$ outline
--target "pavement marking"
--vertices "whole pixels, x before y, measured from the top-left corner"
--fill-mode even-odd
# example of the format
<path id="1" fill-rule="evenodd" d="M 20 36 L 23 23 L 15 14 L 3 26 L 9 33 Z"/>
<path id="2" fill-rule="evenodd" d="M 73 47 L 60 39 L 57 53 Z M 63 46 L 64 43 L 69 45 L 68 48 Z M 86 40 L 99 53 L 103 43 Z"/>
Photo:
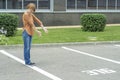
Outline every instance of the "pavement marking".
<path id="1" fill-rule="evenodd" d="M 99 69 L 87 70 L 81 71 L 81 72 L 89 74 L 87 75 L 92 75 L 93 76 L 102 74 L 105 75 L 103 74 L 108 74 L 115 73 L 117 71 L 107 68 L 101 68 L 103 69 Z"/>
<path id="2" fill-rule="evenodd" d="M 116 45 L 114 46 L 120 47 L 120 45 Z"/>
<path id="3" fill-rule="evenodd" d="M 78 53 L 92 57 L 103 60 L 114 63 L 119 64 L 120 64 L 120 61 L 118 61 L 106 58 L 94 55 L 84 52 L 70 48 L 66 47 L 62 47 L 63 49 L 74 52 Z"/>
<path id="4" fill-rule="evenodd" d="M 54 75 L 47 72 L 43 70 L 36 66 L 32 66 L 26 65 L 28 67 L 46 76 L 49 78 L 51 78 L 53 80 L 63 80 L 55 76 Z M 21 59 L 15 56 L 14 56 L 11 54 L 3 50 L 0 50 L 0 53 L 9 57 L 20 63 L 24 64 L 24 61 Z"/>

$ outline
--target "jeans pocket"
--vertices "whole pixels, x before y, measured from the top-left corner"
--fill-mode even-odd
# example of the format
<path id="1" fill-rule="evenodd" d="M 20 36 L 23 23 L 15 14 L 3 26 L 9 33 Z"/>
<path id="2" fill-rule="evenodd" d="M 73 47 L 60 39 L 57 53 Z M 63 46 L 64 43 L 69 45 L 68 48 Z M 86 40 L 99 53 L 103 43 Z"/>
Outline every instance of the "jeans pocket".
<path id="1" fill-rule="evenodd" d="M 25 37 L 26 33 L 25 29 L 22 33 L 22 36 Z"/>

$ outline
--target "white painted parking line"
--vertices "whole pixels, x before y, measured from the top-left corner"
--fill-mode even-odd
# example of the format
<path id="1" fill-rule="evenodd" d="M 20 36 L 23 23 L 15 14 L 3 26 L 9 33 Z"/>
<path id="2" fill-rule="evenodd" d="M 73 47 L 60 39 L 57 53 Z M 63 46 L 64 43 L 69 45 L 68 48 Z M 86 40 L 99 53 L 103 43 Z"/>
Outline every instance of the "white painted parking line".
<path id="1" fill-rule="evenodd" d="M 53 80 L 63 80 L 55 76 L 54 75 L 47 72 L 43 70 L 36 66 L 32 66 L 26 65 L 28 67 L 44 75 Z M 24 64 L 24 61 L 21 59 L 15 56 L 14 56 L 11 54 L 3 50 L 0 50 L 0 53 L 9 57 L 20 63 Z"/>
<path id="2" fill-rule="evenodd" d="M 66 47 L 62 47 L 63 49 L 74 52 L 85 55 L 99 59 L 107 61 L 118 64 L 120 64 L 120 61 L 118 61 L 106 58 L 94 55 L 84 52 L 77 50 Z"/>
<path id="3" fill-rule="evenodd" d="M 116 45 L 114 46 L 120 47 L 120 45 Z"/>

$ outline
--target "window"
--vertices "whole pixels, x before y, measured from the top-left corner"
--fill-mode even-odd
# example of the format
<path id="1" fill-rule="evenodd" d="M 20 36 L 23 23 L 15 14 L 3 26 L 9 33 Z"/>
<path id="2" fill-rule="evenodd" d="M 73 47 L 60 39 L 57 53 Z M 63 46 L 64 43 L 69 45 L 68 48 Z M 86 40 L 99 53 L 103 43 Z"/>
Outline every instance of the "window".
<path id="1" fill-rule="evenodd" d="M 104 10 L 110 10 L 110 9 L 114 10 L 118 9 L 119 11 L 120 7 L 120 0 L 66 0 L 67 4 L 67 8 L 68 12 L 70 10 L 78 10 L 76 11 L 81 10 L 87 10 L 85 9 L 92 10 L 90 9 L 95 10 L 101 10 L 99 9 Z"/>
<path id="2" fill-rule="evenodd" d="M 86 0 L 77 0 L 77 9 L 86 9 Z"/>
<path id="3" fill-rule="evenodd" d="M 26 8 L 26 6 L 30 3 L 34 3 L 36 6 L 37 8 L 37 0 L 23 0 L 24 8 L 25 10 Z"/>
<path id="4" fill-rule="evenodd" d="M 98 9 L 106 9 L 106 1 L 104 0 L 98 0 Z"/>
<path id="5" fill-rule="evenodd" d="M 1 12 L 13 12 L 11 11 L 15 12 L 19 11 L 17 12 L 23 12 L 24 10 L 25 8 L 26 10 L 26 6 L 30 3 L 34 3 L 35 4 L 37 9 L 39 9 L 36 11 L 40 12 L 38 11 L 44 12 L 45 11 L 46 12 L 54 10 L 53 9 L 53 0 L 0 0 L 0 6 Z"/>
<path id="6" fill-rule="evenodd" d="M 67 9 L 75 9 L 75 0 L 67 0 Z"/>
<path id="7" fill-rule="evenodd" d="M 88 9 L 96 9 L 97 1 L 98 0 L 88 0 Z"/>
<path id="8" fill-rule="evenodd" d="M 38 3 L 38 9 L 50 9 L 50 0 L 39 0 Z"/>
<path id="9" fill-rule="evenodd" d="M 120 9 L 120 0 L 117 0 L 117 9 Z"/>
<path id="10" fill-rule="evenodd" d="M 6 1 L 4 0 L 0 0 L 0 9 L 6 9 Z"/>
<path id="11" fill-rule="evenodd" d="M 67 9 L 88 9 L 86 8 L 91 9 L 96 9 L 97 5 L 97 0 L 67 0 Z"/>
<path id="12" fill-rule="evenodd" d="M 115 0 L 108 0 L 108 9 L 115 9 Z"/>
<path id="13" fill-rule="evenodd" d="M 7 3 L 7 9 L 22 9 L 22 1 L 20 0 L 8 0 Z"/>

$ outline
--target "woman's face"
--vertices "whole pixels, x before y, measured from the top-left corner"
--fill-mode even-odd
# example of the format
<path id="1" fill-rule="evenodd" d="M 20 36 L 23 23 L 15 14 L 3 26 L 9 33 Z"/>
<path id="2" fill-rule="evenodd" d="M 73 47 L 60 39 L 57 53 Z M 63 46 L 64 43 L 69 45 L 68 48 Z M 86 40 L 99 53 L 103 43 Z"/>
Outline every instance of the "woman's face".
<path id="1" fill-rule="evenodd" d="M 29 9 L 32 14 L 33 12 L 34 14 L 35 10 L 31 9 Z"/>

